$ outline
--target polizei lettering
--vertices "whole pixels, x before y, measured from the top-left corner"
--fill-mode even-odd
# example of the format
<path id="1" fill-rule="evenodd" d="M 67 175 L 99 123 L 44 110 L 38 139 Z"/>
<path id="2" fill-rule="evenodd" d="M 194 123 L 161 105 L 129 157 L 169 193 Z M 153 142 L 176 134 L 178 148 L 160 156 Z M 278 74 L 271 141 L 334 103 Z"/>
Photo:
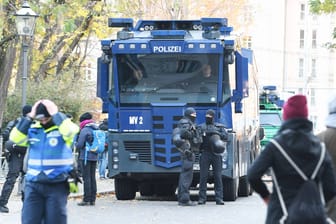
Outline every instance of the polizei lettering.
<path id="1" fill-rule="evenodd" d="M 154 46 L 153 48 L 153 52 L 156 53 L 175 53 L 182 52 L 182 50 L 181 46 Z"/>

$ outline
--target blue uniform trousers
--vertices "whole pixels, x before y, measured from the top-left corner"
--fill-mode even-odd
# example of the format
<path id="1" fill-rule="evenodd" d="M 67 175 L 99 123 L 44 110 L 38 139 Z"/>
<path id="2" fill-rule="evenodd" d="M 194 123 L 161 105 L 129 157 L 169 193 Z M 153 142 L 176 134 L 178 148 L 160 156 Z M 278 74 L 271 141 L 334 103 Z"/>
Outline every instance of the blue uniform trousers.
<path id="1" fill-rule="evenodd" d="M 38 183 L 34 182 L 26 181 L 25 190 L 25 198 L 23 204 L 21 222 L 23 224 L 67 224 L 67 200 L 69 192 L 69 186 L 67 182 L 44 184 L 46 183 Z"/>

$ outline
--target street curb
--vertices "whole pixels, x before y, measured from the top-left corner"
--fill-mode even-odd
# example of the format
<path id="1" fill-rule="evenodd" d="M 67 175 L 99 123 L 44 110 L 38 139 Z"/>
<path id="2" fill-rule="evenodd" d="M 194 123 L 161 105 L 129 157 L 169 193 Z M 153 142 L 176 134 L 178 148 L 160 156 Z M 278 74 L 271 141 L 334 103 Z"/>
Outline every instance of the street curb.
<path id="1" fill-rule="evenodd" d="M 109 195 L 115 195 L 115 191 L 103 191 L 101 192 L 97 192 L 96 197 L 104 196 Z M 79 199 L 83 198 L 83 194 L 70 193 L 70 196 L 69 194 L 68 199 Z"/>

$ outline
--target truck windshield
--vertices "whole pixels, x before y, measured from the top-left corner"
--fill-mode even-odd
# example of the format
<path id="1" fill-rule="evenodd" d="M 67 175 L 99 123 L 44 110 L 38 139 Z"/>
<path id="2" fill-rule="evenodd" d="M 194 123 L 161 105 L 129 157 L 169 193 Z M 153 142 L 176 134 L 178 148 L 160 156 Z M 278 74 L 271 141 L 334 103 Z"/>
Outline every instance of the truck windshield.
<path id="1" fill-rule="evenodd" d="M 213 54 L 145 54 L 129 54 L 125 55 L 117 55 L 118 78 L 120 97 L 120 103 L 177 103 L 181 102 L 196 103 L 217 103 L 217 95 L 218 83 L 223 83 L 218 81 L 219 59 L 219 55 Z"/>

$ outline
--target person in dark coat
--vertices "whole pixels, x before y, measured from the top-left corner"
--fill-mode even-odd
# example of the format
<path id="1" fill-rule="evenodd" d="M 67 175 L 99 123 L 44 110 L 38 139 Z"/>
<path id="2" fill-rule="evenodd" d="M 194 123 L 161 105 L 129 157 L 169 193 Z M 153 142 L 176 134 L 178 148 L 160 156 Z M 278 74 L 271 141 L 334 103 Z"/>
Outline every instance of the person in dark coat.
<path id="1" fill-rule="evenodd" d="M 25 105 L 22 109 L 22 116 L 14 120 L 10 121 L 7 125 L 5 129 L 2 133 L 3 141 L 6 142 L 5 147 L 8 152 L 8 156 L 6 156 L 8 164 L 8 171 L 5 182 L 2 189 L 0 197 L 0 213 L 8 213 L 9 211 L 7 204 L 17 179 L 19 177 L 20 173 L 23 174 L 23 161 L 27 148 L 27 147 L 16 146 L 13 142 L 9 141 L 9 136 L 11 131 L 20 120 L 26 116 L 31 110 L 33 106 Z M 22 198 L 23 200 L 23 195 Z"/>
<path id="2" fill-rule="evenodd" d="M 325 143 L 327 149 L 331 156 L 333 163 L 334 171 L 336 175 L 336 95 L 334 94 L 328 103 L 328 115 L 325 122 L 326 126 L 326 130 L 325 130 L 321 132 L 317 135 L 320 139 L 322 141 Z M 336 199 L 335 199 L 331 201 L 333 202 L 328 203 L 328 213 L 330 218 L 335 222 L 336 222 Z"/>
<path id="3" fill-rule="evenodd" d="M 91 143 L 93 140 L 93 130 L 97 130 L 99 128 L 92 119 L 92 113 L 87 112 L 83 114 L 79 117 L 80 125 L 80 131 L 76 145 L 76 149 L 80 151 L 79 154 L 79 160 L 81 164 L 82 173 L 84 190 L 84 196 L 82 201 L 77 204 L 80 206 L 85 206 L 89 205 L 90 206 L 95 205 L 97 189 L 96 176 L 96 169 L 98 157 L 98 154 L 93 152 L 86 152 L 86 142 Z"/>
<path id="4" fill-rule="evenodd" d="M 305 95 L 294 95 L 288 99 L 283 108 L 283 123 L 280 129 L 274 138 L 279 143 L 298 166 L 307 176 L 311 176 L 320 157 L 321 151 L 320 141 L 312 132 L 313 126 L 312 122 L 308 120 L 308 114 L 307 101 Z M 288 162 L 277 148 L 271 142 L 266 145 L 264 149 L 251 166 L 248 171 L 248 180 L 252 187 L 261 197 L 268 206 L 267 211 L 266 223 L 269 224 L 279 223 L 279 221 L 283 215 L 279 199 L 274 184 L 272 192 L 275 193 L 270 193 L 266 185 L 262 180 L 262 176 L 267 172 L 269 168 L 272 168 L 276 176 L 287 208 L 289 207 L 296 194 L 300 187 L 305 182 L 302 178 L 292 166 Z M 334 174 L 330 155 L 327 152 L 317 176 L 317 180 L 322 182 L 324 197 L 326 203 L 336 195 L 336 182 Z"/>

